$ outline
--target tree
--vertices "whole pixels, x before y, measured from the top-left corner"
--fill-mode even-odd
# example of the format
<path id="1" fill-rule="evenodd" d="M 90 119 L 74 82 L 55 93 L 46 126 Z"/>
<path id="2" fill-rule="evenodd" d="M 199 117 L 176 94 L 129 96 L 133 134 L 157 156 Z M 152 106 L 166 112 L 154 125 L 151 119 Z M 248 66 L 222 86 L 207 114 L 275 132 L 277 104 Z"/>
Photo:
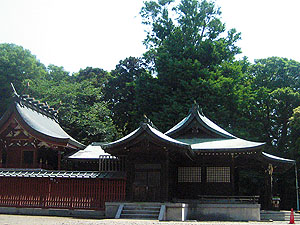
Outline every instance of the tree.
<path id="1" fill-rule="evenodd" d="M 293 158 L 296 158 L 298 163 L 300 159 L 300 120 L 300 105 L 293 110 L 292 118 L 291 116 L 289 126 L 291 134 L 291 147 Z"/>
<path id="2" fill-rule="evenodd" d="M 143 62 L 139 59 L 134 57 L 129 57 L 125 59 L 120 61 L 116 66 L 115 70 L 111 71 L 111 76 L 112 76 L 104 90 L 105 94 L 105 98 L 110 104 L 109 106 L 113 114 L 113 120 L 119 131 L 123 133 L 124 135 L 133 130 L 138 126 L 139 121 L 143 114 L 140 110 L 139 102 L 136 101 L 137 94 L 136 89 L 137 82 L 143 77 L 149 75 L 143 66 Z"/>
<path id="3" fill-rule="evenodd" d="M 10 83 L 13 83 L 16 89 L 21 93 L 22 93 L 25 87 L 24 82 L 25 79 L 36 79 L 45 77 L 47 73 L 45 66 L 37 60 L 35 56 L 28 50 L 23 49 L 23 47 L 12 44 L 8 44 L 0 44 L 0 103 L 1 101 L 0 110 L 0 118 L 7 108 L 10 101 L 10 97 L 12 96 L 12 89 Z"/>
<path id="4" fill-rule="evenodd" d="M 144 44 L 149 48 L 145 55 L 146 62 L 148 62 L 148 67 L 155 71 L 157 96 L 154 99 L 158 100 L 151 105 L 160 106 L 152 113 L 153 122 L 159 126 L 161 130 L 166 130 L 175 123 L 178 122 L 178 117 L 185 115 L 195 99 L 197 100 L 203 108 L 214 105 L 224 109 L 227 107 L 219 97 L 228 96 L 228 99 L 235 96 L 231 90 L 238 82 L 231 76 L 237 72 L 240 77 L 240 69 L 236 69 L 234 64 L 231 70 L 230 68 L 235 56 L 241 50 L 235 45 L 241 36 L 233 28 L 226 33 L 225 25 L 220 21 L 221 10 L 217 8 L 213 2 L 192 0 L 181 0 L 177 5 L 175 1 L 169 0 L 163 1 L 146 1 L 140 13 L 144 22 L 149 28 Z M 228 75 L 225 69 L 226 67 L 229 71 Z M 229 102 L 233 102 L 232 98 Z"/>
<path id="5" fill-rule="evenodd" d="M 240 39 L 240 34 L 234 29 L 229 30 L 226 36 L 224 35 L 225 29 L 225 24 L 220 21 L 220 17 L 221 13 L 220 9 L 215 7 L 214 3 L 204 0 L 200 2 L 196 0 L 181 0 L 177 6 L 173 0 L 166 0 L 164 1 L 146 1 L 140 13 L 143 19 L 143 23 L 150 26 L 144 43 L 149 49 L 146 56 L 151 57 L 159 74 L 160 72 L 160 67 L 164 68 L 165 63 L 169 60 L 178 59 L 190 60 L 193 64 L 197 60 L 202 68 L 206 68 L 211 66 L 220 64 L 223 60 L 232 60 L 236 54 L 241 50 L 235 45 L 236 41 Z"/>
<path id="6" fill-rule="evenodd" d="M 252 81 L 251 87 L 253 91 L 254 97 L 250 103 L 251 107 L 251 113 L 252 117 L 261 128 L 263 130 L 264 138 L 270 148 L 275 148 L 276 153 L 286 157 L 290 157 L 289 152 L 289 129 L 288 125 L 290 116 L 292 118 L 293 109 L 300 105 L 300 96 L 299 92 L 300 85 L 299 81 L 300 63 L 293 60 L 289 60 L 285 58 L 273 57 L 264 59 L 256 60 L 254 65 L 252 65 L 250 72 L 250 78 Z"/>
<path id="7" fill-rule="evenodd" d="M 80 82 L 87 81 L 91 83 L 95 87 L 100 88 L 104 88 L 108 82 L 108 81 L 111 77 L 111 75 L 106 71 L 102 69 L 98 68 L 87 67 L 84 69 L 80 69 L 80 71 L 79 72 L 74 74 L 73 77 L 75 82 Z"/>
<path id="8" fill-rule="evenodd" d="M 103 89 L 109 75 L 106 71 L 98 68 L 93 68 L 89 67 L 80 71 L 72 76 L 61 67 L 52 65 L 48 69 L 48 73 L 45 79 L 27 80 L 25 81 L 30 83 L 28 93 L 43 101 L 47 101 L 49 105 L 59 110 L 59 121 L 61 126 L 74 138 L 86 144 L 97 141 L 98 142 L 102 142 L 111 141 L 116 138 L 118 134 L 112 121 L 111 112 L 108 108 L 108 104 L 104 100 Z"/>

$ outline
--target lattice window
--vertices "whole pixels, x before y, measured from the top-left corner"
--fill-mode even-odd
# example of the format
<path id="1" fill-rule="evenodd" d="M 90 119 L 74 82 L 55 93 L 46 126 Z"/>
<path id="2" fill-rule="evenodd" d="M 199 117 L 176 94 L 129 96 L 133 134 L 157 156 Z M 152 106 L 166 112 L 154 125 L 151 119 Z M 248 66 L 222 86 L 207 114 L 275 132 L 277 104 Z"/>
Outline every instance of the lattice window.
<path id="1" fill-rule="evenodd" d="M 178 182 L 201 182 L 201 167 L 179 167 L 178 170 Z"/>
<path id="2" fill-rule="evenodd" d="M 230 183 L 230 167 L 207 167 L 207 182 L 214 182 L 218 183 L 222 182 L 226 183 Z"/>

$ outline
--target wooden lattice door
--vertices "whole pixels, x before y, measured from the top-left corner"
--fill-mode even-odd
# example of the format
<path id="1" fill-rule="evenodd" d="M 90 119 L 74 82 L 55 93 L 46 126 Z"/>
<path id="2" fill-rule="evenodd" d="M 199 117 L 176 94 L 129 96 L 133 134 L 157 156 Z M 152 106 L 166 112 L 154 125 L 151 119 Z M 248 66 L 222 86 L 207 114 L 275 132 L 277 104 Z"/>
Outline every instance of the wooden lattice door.
<path id="1" fill-rule="evenodd" d="M 134 201 L 159 201 L 160 199 L 160 171 L 156 170 L 138 170 L 136 171 L 135 172 L 135 177 L 133 187 Z"/>

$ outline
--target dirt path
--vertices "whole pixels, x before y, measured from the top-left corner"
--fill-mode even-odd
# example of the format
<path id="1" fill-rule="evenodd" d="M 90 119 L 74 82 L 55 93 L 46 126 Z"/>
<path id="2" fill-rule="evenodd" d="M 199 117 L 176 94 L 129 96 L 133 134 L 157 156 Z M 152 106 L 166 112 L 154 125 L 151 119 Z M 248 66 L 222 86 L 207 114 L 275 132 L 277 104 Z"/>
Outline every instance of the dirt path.
<path id="1" fill-rule="evenodd" d="M 137 220 L 127 220 L 119 219 L 121 220 L 107 219 L 84 219 L 65 217 L 54 217 L 38 216 L 34 216 L 12 215 L 0 214 L 0 225 L 99 225 L 107 224 L 112 225 L 172 225 L 229 225 L 271 225 L 288 224 L 288 221 L 264 222 L 201 222 L 197 221 L 177 222 L 161 222 L 157 221 Z"/>

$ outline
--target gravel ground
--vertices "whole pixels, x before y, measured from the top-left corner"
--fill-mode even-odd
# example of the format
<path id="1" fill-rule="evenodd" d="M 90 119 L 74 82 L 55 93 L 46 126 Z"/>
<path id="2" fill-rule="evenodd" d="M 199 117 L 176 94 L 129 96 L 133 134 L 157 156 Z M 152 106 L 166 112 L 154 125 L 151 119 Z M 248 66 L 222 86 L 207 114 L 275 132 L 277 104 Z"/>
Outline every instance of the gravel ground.
<path id="1" fill-rule="evenodd" d="M 120 219 L 116 220 L 112 219 L 82 219 L 66 217 L 57 217 L 35 216 L 11 215 L 5 215 L 3 213 L 0 217 L 0 225 L 96 225 L 100 224 L 101 225 L 106 224 L 115 225 L 113 224 L 120 225 L 179 225 L 224 225 L 256 225 L 265 225 L 270 224 L 272 225 L 287 224 L 290 222 L 288 221 L 261 222 L 221 222 L 217 221 L 209 222 L 191 221 L 181 222 L 164 222 L 144 220 L 128 220 Z"/>

